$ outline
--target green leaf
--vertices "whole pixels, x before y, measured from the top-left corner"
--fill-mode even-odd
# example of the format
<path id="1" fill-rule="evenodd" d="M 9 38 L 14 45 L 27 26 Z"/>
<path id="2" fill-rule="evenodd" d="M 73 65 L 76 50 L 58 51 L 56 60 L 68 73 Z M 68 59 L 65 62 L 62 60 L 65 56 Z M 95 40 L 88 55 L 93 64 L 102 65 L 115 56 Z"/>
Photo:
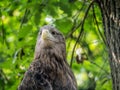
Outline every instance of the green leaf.
<path id="1" fill-rule="evenodd" d="M 56 26 L 59 30 L 65 34 L 67 34 L 71 29 L 72 25 L 72 21 L 68 18 L 64 17 L 66 18 L 59 19 L 55 21 Z"/>
<path id="2" fill-rule="evenodd" d="M 20 30 L 18 34 L 19 38 L 23 38 L 27 36 L 32 29 L 32 25 L 25 25 L 27 24 L 23 25 L 22 29 Z"/>

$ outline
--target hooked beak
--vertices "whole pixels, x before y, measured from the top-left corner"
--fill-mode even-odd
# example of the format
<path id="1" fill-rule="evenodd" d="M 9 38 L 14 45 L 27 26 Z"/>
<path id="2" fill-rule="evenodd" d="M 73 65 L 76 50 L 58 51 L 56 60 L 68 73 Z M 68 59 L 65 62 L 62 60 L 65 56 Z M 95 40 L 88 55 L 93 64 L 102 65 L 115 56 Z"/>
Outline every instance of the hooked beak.
<path id="1" fill-rule="evenodd" d="M 46 29 L 42 31 L 42 39 L 44 40 L 48 38 L 49 36 L 49 31 Z"/>
<path id="2" fill-rule="evenodd" d="M 42 31 L 42 35 L 41 36 L 43 40 L 55 40 L 55 39 L 49 31 L 50 30 L 45 29 Z"/>

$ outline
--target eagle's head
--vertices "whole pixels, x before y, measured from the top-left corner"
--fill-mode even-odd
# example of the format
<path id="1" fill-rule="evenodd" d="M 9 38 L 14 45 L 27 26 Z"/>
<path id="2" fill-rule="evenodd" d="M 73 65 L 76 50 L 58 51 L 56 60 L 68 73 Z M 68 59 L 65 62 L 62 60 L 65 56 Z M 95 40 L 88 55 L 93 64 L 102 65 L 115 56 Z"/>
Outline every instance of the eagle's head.
<path id="1" fill-rule="evenodd" d="M 50 54 L 55 53 L 56 55 L 60 55 L 59 54 L 65 58 L 66 54 L 65 56 L 66 52 L 66 49 L 64 36 L 61 34 L 63 33 L 61 33 L 54 27 L 50 25 L 46 25 L 42 27 L 41 27 L 40 31 L 39 31 L 36 45 L 35 52 L 35 58 L 39 58 L 40 54 L 43 53 L 48 53 L 49 51 Z"/>

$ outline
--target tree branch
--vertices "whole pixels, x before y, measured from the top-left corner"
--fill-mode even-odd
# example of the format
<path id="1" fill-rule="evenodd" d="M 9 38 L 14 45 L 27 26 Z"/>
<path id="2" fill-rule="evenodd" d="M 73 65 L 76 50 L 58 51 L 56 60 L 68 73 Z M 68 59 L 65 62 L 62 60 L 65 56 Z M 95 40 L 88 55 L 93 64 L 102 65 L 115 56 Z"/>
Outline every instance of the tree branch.
<path id="1" fill-rule="evenodd" d="M 67 36 L 65 37 L 66 39 L 70 36 L 72 36 L 72 34 L 77 30 L 76 26 L 77 28 L 76 24 L 77 25 L 76 21 L 77 21 L 81 11 L 82 11 L 84 6 L 85 6 L 85 2 L 86 2 L 85 0 L 82 6 L 76 13 L 72 18 L 74 18 L 74 21 L 71 29 Z"/>
<path id="2" fill-rule="evenodd" d="M 72 52 L 71 60 L 70 65 L 71 68 L 72 66 L 73 58 L 75 49 L 78 42 L 83 33 L 84 29 L 84 26 L 85 20 L 87 16 L 90 9 L 94 2 L 94 0 L 93 0 L 88 7 L 86 11 L 85 15 L 83 19 L 80 23 L 81 24 L 77 24 L 79 25 L 75 28 L 78 29 L 81 25 L 81 30 L 77 39 L 74 45 Z"/>
<path id="3" fill-rule="evenodd" d="M 100 35 L 104 43 L 106 44 L 106 41 L 103 35 L 102 36 L 102 32 L 100 30 L 97 19 L 95 13 L 94 6 L 92 6 L 93 12 L 93 14 L 97 28 Z"/>

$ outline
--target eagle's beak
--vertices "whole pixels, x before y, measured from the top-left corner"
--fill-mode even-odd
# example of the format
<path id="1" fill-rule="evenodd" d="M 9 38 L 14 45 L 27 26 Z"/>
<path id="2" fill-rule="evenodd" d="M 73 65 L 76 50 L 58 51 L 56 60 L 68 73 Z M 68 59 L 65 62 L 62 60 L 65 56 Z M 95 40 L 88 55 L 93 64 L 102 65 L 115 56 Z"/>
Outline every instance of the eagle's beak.
<path id="1" fill-rule="evenodd" d="M 49 31 L 45 29 L 45 30 L 42 31 L 42 39 L 44 39 L 48 38 L 49 32 Z"/>
<path id="2" fill-rule="evenodd" d="M 49 40 L 53 39 L 54 39 L 54 38 L 49 31 L 50 30 L 44 29 L 42 32 L 42 36 L 41 36 L 43 40 L 48 40 L 51 39 Z"/>

